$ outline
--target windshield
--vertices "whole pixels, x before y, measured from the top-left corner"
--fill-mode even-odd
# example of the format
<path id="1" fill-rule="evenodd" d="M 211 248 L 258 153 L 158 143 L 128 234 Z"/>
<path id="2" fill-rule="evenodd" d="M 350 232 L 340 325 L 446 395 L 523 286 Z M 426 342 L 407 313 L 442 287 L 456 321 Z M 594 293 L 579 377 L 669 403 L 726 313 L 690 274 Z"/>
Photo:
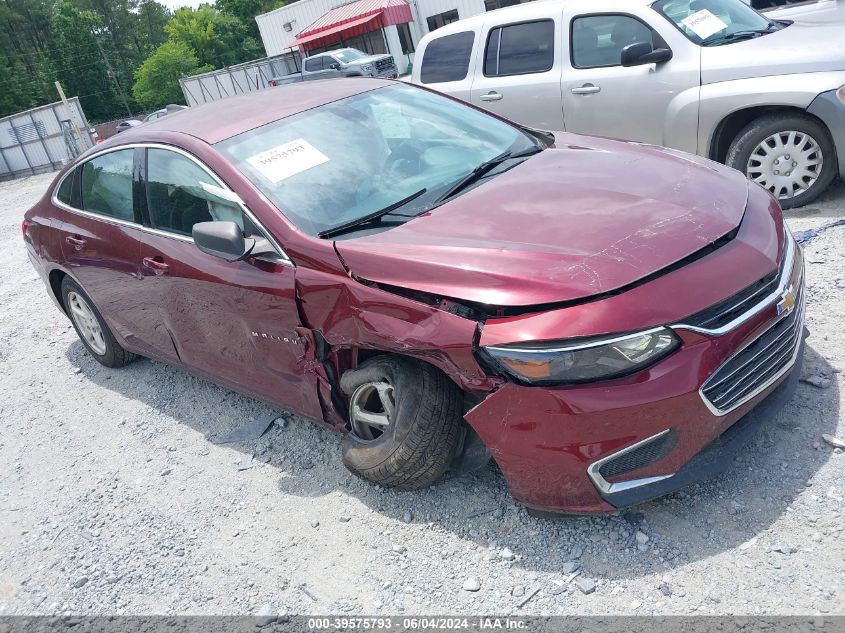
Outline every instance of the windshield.
<path id="1" fill-rule="evenodd" d="M 510 151 L 518 153 L 537 146 L 535 140 L 520 129 L 453 100 L 411 86 L 394 84 L 317 107 L 237 135 L 216 145 L 293 223 L 311 235 L 369 216 L 407 199 L 396 212 L 407 219 L 436 205 L 439 197 L 483 163 Z"/>
<path id="2" fill-rule="evenodd" d="M 671 22 L 692 41 L 697 44 L 708 45 L 715 43 L 725 43 L 738 39 L 737 34 L 767 33 L 771 28 L 773 23 L 740 0 L 658 0 L 651 7 Z"/>
<path id="3" fill-rule="evenodd" d="M 356 49 L 343 49 L 345 50 L 333 51 L 330 53 L 344 64 L 349 63 L 361 58 L 369 56 L 365 53 Z"/>

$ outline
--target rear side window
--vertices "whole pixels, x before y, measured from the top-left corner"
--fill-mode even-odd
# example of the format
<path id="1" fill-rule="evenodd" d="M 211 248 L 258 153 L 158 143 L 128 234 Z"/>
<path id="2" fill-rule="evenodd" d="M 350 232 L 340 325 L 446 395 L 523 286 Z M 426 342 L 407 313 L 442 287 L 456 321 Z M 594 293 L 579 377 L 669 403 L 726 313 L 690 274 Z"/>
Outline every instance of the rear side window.
<path id="1" fill-rule="evenodd" d="M 470 31 L 448 35 L 432 40 L 425 49 L 420 76 L 423 84 L 459 81 L 466 79 L 474 40 L 474 32 Z"/>
<path id="2" fill-rule="evenodd" d="M 134 150 L 126 149 L 107 153 L 92 159 L 82 165 L 81 179 L 82 207 L 85 211 L 127 221 L 135 221 L 133 205 L 133 182 L 132 175 Z"/>
<path id="3" fill-rule="evenodd" d="M 554 63 L 554 21 L 544 20 L 535 22 L 507 25 L 492 29 L 489 34 L 485 53 L 484 72 L 485 76 L 499 76 L 546 72 L 550 70 Z"/>
<path id="4" fill-rule="evenodd" d="M 324 58 L 322 56 L 317 58 L 309 59 L 305 60 L 305 71 L 312 72 L 322 70 L 322 63 Z"/>
<path id="5" fill-rule="evenodd" d="M 218 187 L 216 180 L 204 169 L 192 160 L 176 152 L 160 149 L 148 149 L 147 154 L 147 204 L 151 223 L 154 228 L 182 235 L 191 236 L 194 223 L 216 220 L 233 221 L 244 229 L 243 215 L 240 207 L 231 202 L 219 199 L 203 188 L 202 183 Z"/>
<path id="6" fill-rule="evenodd" d="M 75 175 L 73 171 L 66 175 L 59 187 L 56 196 L 59 201 L 67 205 L 72 206 L 73 202 L 72 201 L 73 186 Z"/>
<path id="7" fill-rule="evenodd" d="M 632 16 L 616 14 L 602 14 L 577 18 L 572 22 L 571 47 L 572 65 L 576 68 L 587 68 L 604 67 L 621 65 L 621 53 L 623 48 L 630 44 L 641 42 L 651 43 L 656 48 L 662 46 L 662 40 L 643 23 Z"/>

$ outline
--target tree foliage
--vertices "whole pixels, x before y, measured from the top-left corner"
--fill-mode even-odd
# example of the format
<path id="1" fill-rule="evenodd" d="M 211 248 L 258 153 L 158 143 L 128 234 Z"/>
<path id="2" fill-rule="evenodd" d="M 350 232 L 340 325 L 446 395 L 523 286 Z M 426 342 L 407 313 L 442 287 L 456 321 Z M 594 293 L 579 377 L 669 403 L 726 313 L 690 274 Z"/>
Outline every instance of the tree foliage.
<path id="1" fill-rule="evenodd" d="M 53 82 L 60 81 L 68 96 L 78 96 L 90 121 L 94 122 L 138 114 L 144 109 L 182 100 L 178 76 L 238 63 L 263 56 L 254 16 L 283 4 L 278 0 L 219 0 L 214 4 L 201 5 L 198 9 L 182 8 L 173 13 L 157 0 L 0 0 L 0 116 L 56 101 L 58 96 Z"/>
<path id="2" fill-rule="evenodd" d="M 260 53 L 260 47 L 255 39 L 248 35 L 246 26 L 235 16 L 220 11 L 208 4 L 204 4 L 195 9 L 185 7 L 178 9 L 165 28 L 170 40 L 184 43 L 193 49 L 201 63 L 212 65 L 216 68 L 231 65 L 257 57 Z"/>
<path id="3" fill-rule="evenodd" d="M 176 41 L 168 41 L 157 48 L 153 55 L 143 62 L 137 73 L 137 79 L 133 89 L 133 96 L 138 103 L 147 108 L 156 109 L 168 104 L 181 102 L 183 98 L 179 81 L 180 77 L 208 71 L 214 68 L 209 65 L 202 66 L 192 48 L 184 42 Z"/>

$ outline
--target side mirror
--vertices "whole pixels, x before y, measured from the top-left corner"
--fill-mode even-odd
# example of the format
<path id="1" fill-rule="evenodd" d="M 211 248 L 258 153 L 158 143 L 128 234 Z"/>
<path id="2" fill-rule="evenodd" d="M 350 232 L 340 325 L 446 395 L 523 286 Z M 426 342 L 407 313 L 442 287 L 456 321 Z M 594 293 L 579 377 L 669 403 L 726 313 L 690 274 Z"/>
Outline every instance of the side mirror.
<path id="1" fill-rule="evenodd" d="M 229 221 L 212 221 L 196 223 L 193 227 L 192 234 L 195 244 L 199 250 L 213 256 L 218 257 L 230 262 L 240 261 L 251 257 L 266 256 L 273 255 L 278 257 L 278 253 L 269 240 L 263 237 L 244 237 L 242 230 L 236 223 Z"/>
<path id="2" fill-rule="evenodd" d="M 340 64 L 334 62 L 329 65 L 329 68 L 333 70 L 337 70 L 340 68 Z"/>
<path id="3" fill-rule="evenodd" d="M 635 42 L 624 47 L 621 52 L 621 66 L 628 67 L 654 63 L 662 63 L 668 61 L 672 58 L 672 51 L 667 48 L 663 48 L 653 49 L 652 44 L 645 42 Z"/>
<path id="4" fill-rule="evenodd" d="M 247 258 L 254 246 L 254 240 L 245 238 L 241 229 L 236 223 L 229 221 L 211 221 L 197 223 L 193 226 L 192 235 L 198 249 L 210 255 L 232 262 Z"/>

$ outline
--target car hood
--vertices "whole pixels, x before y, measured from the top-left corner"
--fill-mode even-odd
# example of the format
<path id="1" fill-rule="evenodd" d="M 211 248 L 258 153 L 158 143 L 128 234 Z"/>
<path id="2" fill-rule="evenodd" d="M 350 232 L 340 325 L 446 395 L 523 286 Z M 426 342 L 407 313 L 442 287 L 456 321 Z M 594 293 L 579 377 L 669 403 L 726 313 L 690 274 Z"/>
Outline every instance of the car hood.
<path id="1" fill-rule="evenodd" d="M 748 40 L 743 40 L 727 45 L 702 47 L 701 62 L 703 84 L 757 77 L 815 72 L 845 71 L 845 47 L 841 46 L 842 23 L 802 22 L 799 17 L 794 23 L 779 31 Z"/>
<path id="2" fill-rule="evenodd" d="M 443 205 L 391 230 L 336 242 L 337 251 L 352 274 L 365 280 L 493 306 L 525 306 L 577 300 L 619 289 L 676 264 L 731 232 L 741 221 L 747 201 L 748 183 L 742 174 L 702 158 L 653 146 L 559 133 L 555 145 Z"/>

